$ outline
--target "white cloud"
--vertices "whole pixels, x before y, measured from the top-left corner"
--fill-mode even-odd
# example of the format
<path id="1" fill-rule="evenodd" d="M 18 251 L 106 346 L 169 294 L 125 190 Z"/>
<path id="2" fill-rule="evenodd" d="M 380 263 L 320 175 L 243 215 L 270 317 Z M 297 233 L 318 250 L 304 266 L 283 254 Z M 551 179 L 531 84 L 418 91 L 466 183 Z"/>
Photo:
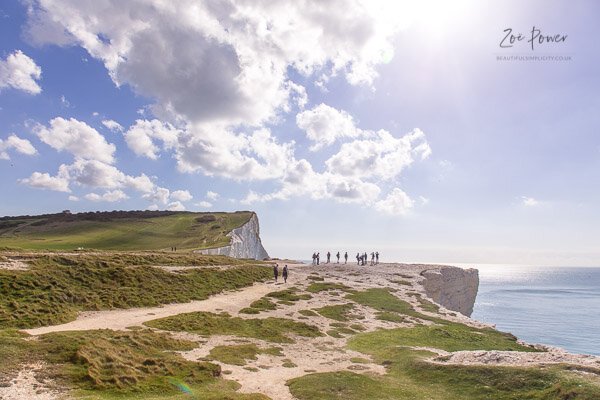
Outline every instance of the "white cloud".
<path id="1" fill-rule="evenodd" d="M 293 160 L 294 142 L 280 144 L 271 134 L 270 130 L 264 128 L 256 130 L 250 134 L 237 134 L 219 127 L 197 126 L 182 134 L 176 153 L 176 158 L 178 162 L 178 169 L 183 172 L 190 172 L 201 171 L 208 175 L 217 175 L 238 180 L 259 180 L 280 178 L 284 173 L 287 165 Z"/>
<path id="2" fill-rule="evenodd" d="M 183 1 L 168 4 L 156 1 L 130 3 L 33 0 L 28 10 L 29 18 L 26 35 L 36 44 L 80 45 L 93 57 L 103 62 L 116 85 L 128 84 L 137 92 L 155 100 L 152 110 L 156 116 L 186 130 L 170 143 L 157 136 L 157 129 L 128 131 L 127 144 L 137 154 L 157 159 L 161 147 L 173 147 L 180 171 L 191 172 L 196 171 L 238 179 L 270 179 L 279 164 L 270 150 L 263 152 L 265 144 L 252 142 L 261 139 L 253 134 L 240 134 L 240 128 L 255 130 L 275 121 L 295 107 L 302 109 L 307 102 L 306 88 L 290 79 L 290 71 L 324 82 L 331 76 L 343 76 L 351 84 L 372 84 L 379 64 L 388 61 L 392 53 L 392 37 L 400 29 L 404 12 L 396 5 L 391 13 L 386 2 L 366 0 L 300 3 L 292 0 L 276 2 L 224 2 L 220 3 Z M 273 149 L 276 143 L 284 154 L 290 143 L 282 144 L 274 138 L 267 140 Z M 341 8 L 345 12 L 330 12 Z"/>
<path id="3" fill-rule="evenodd" d="M 393 137 L 389 132 L 382 130 L 375 133 L 373 139 L 357 140 L 342 145 L 340 151 L 326 161 L 328 171 L 335 174 L 365 178 L 370 177 L 388 180 L 395 178 L 407 167 L 413 163 L 415 158 L 421 160 L 426 158 L 432 153 L 422 130 L 417 129 L 399 138 Z"/>
<path id="4" fill-rule="evenodd" d="M 212 200 L 214 201 L 219 199 L 220 196 L 219 193 L 218 193 L 211 191 L 207 191 L 206 196 L 207 199 Z"/>
<path id="5" fill-rule="evenodd" d="M 211 208 L 213 206 L 212 203 L 211 203 L 207 201 L 201 201 L 195 204 L 195 205 L 199 207 L 206 208 Z"/>
<path id="6" fill-rule="evenodd" d="M 426 197 L 422 196 L 419 196 L 419 199 L 421 203 L 421 205 L 426 205 L 430 203 L 430 199 Z"/>
<path id="7" fill-rule="evenodd" d="M 38 152 L 28 139 L 22 139 L 17 136 L 13 134 L 4 140 L 0 139 L 0 159 L 4 159 L 6 160 L 10 159 L 8 152 L 8 150 L 13 150 L 19 153 L 27 155 L 34 155 Z"/>
<path id="8" fill-rule="evenodd" d="M 306 132 L 306 136 L 314 143 L 311 147 L 312 152 L 332 144 L 339 138 L 351 137 L 356 137 L 361 135 L 362 131 L 356 127 L 353 118 L 347 112 L 338 110 L 325 104 L 320 104 L 312 109 L 301 112 L 296 117 L 296 123 L 298 127 Z"/>
<path id="9" fill-rule="evenodd" d="M 183 202 L 191 200 L 193 197 L 188 190 L 176 190 L 178 191 L 173 191 L 170 196 L 171 200 L 179 201 Z"/>
<path id="10" fill-rule="evenodd" d="M 155 211 L 159 210 L 159 206 L 157 204 L 153 204 L 149 206 L 148 205 L 147 210 L 151 211 Z"/>
<path id="11" fill-rule="evenodd" d="M 72 184 L 91 188 L 112 190 L 121 189 L 132 189 L 142 193 L 148 194 L 154 192 L 156 187 L 152 181 L 144 174 L 137 176 L 131 176 L 127 175 L 114 166 L 95 160 L 76 159 L 72 164 L 61 164 L 55 177 L 45 173 L 36 172 L 29 178 L 20 181 L 32 187 L 62 191 L 69 191 L 69 185 Z"/>
<path id="12" fill-rule="evenodd" d="M 80 200 L 79 197 L 73 195 L 69 195 L 68 198 L 69 202 L 70 201 L 76 202 Z"/>
<path id="13" fill-rule="evenodd" d="M 168 189 L 160 187 L 156 187 L 151 193 L 143 194 L 143 198 L 148 200 L 152 202 L 157 202 L 163 204 L 167 204 L 169 200 L 170 195 L 170 191 Z"/>
<path id="14" fill-rule="evenodd" d="M 157 160 L 165 151 L 172 155 L 180 172 L 202 174 L 238 180 L 271 180 L 280 184 L 279 188 L 268 194 L 249 196 L 249 200 L 285 199 L 300 195 L 373 206 L 381 193 L 380 182 L 393 180 L 415 160 L 427 158 L 431 150 L 420 130 L 397 139 L 385 131 L 376 132 L 357 128 L 353 118 L 347 113 L 322 104 L 301 113 L 308 101 L 305 86 L 291 80 L 300 73 L 303 81 L 315 80 L 324 88 L 332 76 L 340 76 L 353 85 L 372 85 L 377 76 L 376 67 L 392 57 L 392 37 L 402 26 L 403 7 L 378 0 L 332 0 L 328 2 L 298 2 L 291 0 L 275 2 L 202 2 L 187 0 L 168 3 L 157 0 L 142 2 L 101 2 L 70 0 L 32 0 L 28 9 L 29 19 L 26 35 L 36 44 L 78 45 L 104 64 L 113 82 L 118 86 L 126 84 L 138 93 L 153 100 L 154 104 L 141 110 L 142 117 L 152 114 L 160 119 L 137 121 L 123 134 L 127 145 L 137 155 Z M 305 130 L 314 151 L 344 139 L 354 140 L 344 144 L 317 173 L 308 160 L 295 158 L 295 141 L 283 141 L 266 128 L 283 120 L 284 115 L 298 111 L 297 124 Z M 121 189 L 127 184 L 127 177 L 103 167 L 104 174 L 93 175 L 72 173 L 73 166 L 63 166 L 69 178 L 76 181 L 113 182 L 106 189 Z M 155 186 L 148 179 L 142 195 L 153 203 L 179 208 L 180 203 L 168 189 Z M 114 146 L 102 138 L 105 146 L 113 146 L 112 151 L 102 151 L 104 158 L 59 141 L 53 147 L 70 151 L 79 159 L 94 160 L 109 165 L 113 163 Z"/>
<path id="15" fill-rule="evenodd" d="M 69 181 L 62 177 L 55 177 L 51 176 L 47 173 L 33 172 L 31 176 L 27 178 L 19 180 L 20 183 L 27 185 L 33 188 L 50 190 L 62 192 L 70 192 L 69 185 Z"/>
<path id="16" fill-rule="evenodd" d="M 404 192 L 398 188 L 394 188 L 386 197 L 386 198 L 375 203 L 375 209 L 383 213 L 391 215 L 402 216 L 407 214 L 412 209 L 414 205 L 414 201 Z"/>
<path id="17" fill-rule="evenodd" d="M 17 50 L 7 56 L 5 60 L 0 59 L 0 91 L 4 88 L 12 88 L 24 91 L 30 94 L 39 94 L 42 90 L 37 82 L 41 77 L 41 68 L 29 57 L 20 50 Z"/>
<path id="18" fill-rule="evenodd" d="M 101 122 L 105 127 L 114 132 L 122 132 L 124 129 L 122 125 L 117 122 L 113 120 L 106 119 L 101 121 Z"/>
<path id="19" fill-rule="evenodd" d="M 110 164 L 114 162 L 113 155 L 116 149 L 114 144 L 108 143 L 105 138 L 96 130 L 85 123 L 72 118 L 68 119 L 69 120 L 59 117 L 50 120 L 50 126 L 46 127 L 38 124 L 33 130 L 42 141 L 58 151 L 66 151 L 79 158 L 89 160 L 95 160 Z"/>
<path id="20" fill-rule="evenodd" d="M 117 202 L 129 198 L 123 191 L 119 190 L 115 190 L 111 191 L 108 191 L 101 195 L 94 193 L 90 193 L 84 196 L 85 199 L 96 202 Z"/>
<path id="21" fill-rule="evenodd" d="M 153 159 L 157 159 L 159 150 L 153 140 L 157 140 L 161 142 L 164 149 L 172 149 L 177 143 L 180 132 L 170 124 L 155 119 L 150 121 L 146 120 L 136 120 L 135 124 L 130 127 L 124 135 L 128 147 L 137 155 L 144 156 Z"/>
<path id="22" fill-rule="evenodd" d="M 142 173 L 142 174 L 136 177 L 130 176 L 124 176 L 124 186 L 129 187 L 140 192 L 149 193 L 153 191 L 156 185 L 151 181 L 149 177 Z"/>
<path id="23" fill-rule="evenodd" d="M 527 207 L 534 207 L 540 204 L 541 203 L 537 200 L 531 197 L 522 196 L 521 198 L 522 200 L 522 204 Z"/>
<path id="24" fill-rule="evenodd" d="M 167 210 L 172 211 L 185 211 L 186 209 L 184 205 L 180 202 L 178 201 L 174 201 L 176 202 L 172 202 L 167 205 Z"/>

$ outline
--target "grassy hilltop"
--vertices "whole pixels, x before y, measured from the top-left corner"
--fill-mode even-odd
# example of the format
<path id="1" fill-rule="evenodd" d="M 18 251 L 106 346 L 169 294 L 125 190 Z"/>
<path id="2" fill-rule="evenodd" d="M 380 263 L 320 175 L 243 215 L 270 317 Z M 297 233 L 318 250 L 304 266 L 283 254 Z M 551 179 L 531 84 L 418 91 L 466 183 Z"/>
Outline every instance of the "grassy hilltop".
<path id="1" fill-rule="evenodd" d="M 64 213 L 33 216 L 6 217 L 0 218 L 0 247 L 33 250 L 73 250 L 78 248 L 104 250 L 157 250 L 170 249 L 173 245 L 182 250 L 198 249 L 224 246 L 229 244 L 229 239 L 226 235 L 232 230 L 246 223 L 252 217 L 252 212 L 245 211 L 232 213 L 213 213 L 175 212 L 161 211 L 114 211 L 112 212 Z"/>

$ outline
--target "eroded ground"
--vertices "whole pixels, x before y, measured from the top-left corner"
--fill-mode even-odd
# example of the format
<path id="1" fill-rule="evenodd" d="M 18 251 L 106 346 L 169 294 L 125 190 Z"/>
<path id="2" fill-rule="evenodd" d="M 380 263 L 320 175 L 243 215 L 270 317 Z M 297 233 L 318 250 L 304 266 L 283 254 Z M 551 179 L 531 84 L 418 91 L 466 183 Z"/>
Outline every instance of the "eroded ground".
<path id="1" fill-rule="evenodd" d="M 163 306 L 81 312 L 75 320 L 61 324 L 26 329 L 22 338 L 13 331 L 3 331 L 10 346 L 27 340 L 38 363 L 24 365 L 15 376 L 15 369 L 3 372 L 8 376 L 0 390 L 0 399 L 17 399 L 25 393 L 41 399 L 84 398 L 141 398 L 288 399 L 453 399 L 472 398 L 593 399 L 600 395 L 599 376 L 600 360 L 596 357 L 570 355 L 559 350 L 532 346 L 518 342 L 512 335 L 500 333 L 483 324 L 429 302 L 420 285 L 420 272 L 432 266 L 388 264 L 364 267 L 338 264 L 315 266 L 289 264 L 290 276 L 287 283 L 269 280 L 211 296 L 207 299 Z M 201 267 L 181 264 L 153 265 L 165 273 L 184 276 Z M 66 343 L 77 342 L 70 352 L 49 360 L 47 355 Z M 61 372 L 52 372 L 52 361 L 61 366 Z M 76 373 L 64 372 L 64 368 L 77 369 Z M 29 362 L 26 356 L 18 359 Z"/>

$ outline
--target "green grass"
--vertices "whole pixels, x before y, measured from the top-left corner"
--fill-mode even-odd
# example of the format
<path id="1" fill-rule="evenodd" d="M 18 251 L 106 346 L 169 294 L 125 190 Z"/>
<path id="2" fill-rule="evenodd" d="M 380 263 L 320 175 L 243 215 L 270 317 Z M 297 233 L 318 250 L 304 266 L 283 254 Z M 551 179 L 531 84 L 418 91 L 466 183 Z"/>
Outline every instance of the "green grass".
<path id="1" fill-rule="evenodd" d="M 273 347 L 262 349 L 254 344 L 242 344 L 244 345 L 222 346 L 217 346 L 210 350 L 210 358 L 214 360 L 219 361 L 226 364 L 237 365 L 241 366 L 246 365 L 246 360 L 256 360 L 258 354 L 266 354 L 278 356 L 282 356 L 281 348 L 277 347 Z"/>
<path id="2" fill-rule="evenodd" d="M 306 317 L 318 316 L 319 315 L 315 312 L 311 310 L 299 310 L 298 312 L 302 315 Z"/>
<path id="3" fill-rule="evenodd" d="M 358 334 L 348 340 L 348 348 L 371 356 L 375 362 L 386 366 L 387 374 L 383 376 L 366 376 L 347 371 L 329 373 L 311 374 L 288 381 L 291 393 L 300 400 L 319 400 L 340 399 L 355 400 L 372 399 L 377 400 L 400 399 L 462 400 L 467 399 L 482 400 L 486 399 L 511 400 L 527 399 L 536 400 L 559 400 L 582 399 L 588 400 L 600 398 L 600 387 L 568 372 L 565 367 L 531 368 L 459 366 L 432 364 L 423 360 L 433 353 L 412 350 L 404 346 L 430 346 L 452 350 L 480 349 L 485 350 L 500 349 L 531 350 L 517 344 L 514 338 L 492 330 L 478 331 L 466 328 L 445 327 L 441 332 L 439 326 L 433 325 L 380 331 Z"/>
<path id="4" fill-rule="evenodd" d="M 213 294 L 226 290 L 239 288 L 270 278 L 270 269 L 245 260 L 241 261 L 224 257 L 214 257 L 196 255 L 148 254 L 103 253 L 66 256 L 52 255 L 27 255 L 31 270 L 23 271 L 0 270 L 0 329 L 9 327 L 28 328 L 63 323 L 75 319 L 79 311 L 154 306 L 169 303 L 178 303 L 204 299 Z M 240 265 L 226 269 L 204 268 L 192 269 L 178 273 L 169 272 L 151 265 L 203 265 L 215 263 Z"/>
<path id="5" fill-rule="evenodd" d="M 324 317 L 338 321 L 347 321 L 352 319 L 351 312 L 355 305 L 349 303 L 344 304 L 327 306 L 313 310 L 315 311 Z"/>
<path id="6" fill-rule="evenodd" d="M 59 214 L 7 220 L 0 220 L 0 246 L 5 247 L 38 250 L 73 250 L 79 248 L 107 250 L 152 250 L 169 249 L 174 245 L 179 250 L 208 248 L 224 246 L 230 244 L 230 238 L 226 236 L 230 231 L 246 223 L 252 216 L 252 212 L 217 213 L 169 212 L 165 213 L 141 212 L 128 213 L 92 213 L 68 215 Z"/>
<path id="7" fill-rule="evenodd" d="M 144 323 L 148 326 L 160 329 L 174 331 L 185 331 L 205 335 L 230 335 L 244 337 L 250 337 L 278 343 L 294 343 L 293 339 L 288 336 L 293 334 L 305 337 L 315 337 L 322 336 L 321 332 L 316 327 L 288 319 L 280 318 L 250 319 L 244 319 L 237 317 L 232 317 L 226 313 L 217 314 L 205 312 L 193 312 L 151 321 Z"/>
<path id="8" fill-rule="evenodd" d="M 384 312 L 380 312 L 376 313 L 376 319 L 392 322 L 400 323 L 406 321 L 405 317 L 400 314 L 394 312 L 382 311 Z"/>
<path id="9" fill-rule="evenodd" d="M 264 297 L 251 303 L 249 307 L 244 308 L 239 311 L 240 313 L 249 314 L 257 314 L 261 312 L 261 311 L 274 310 L 277 308 L 277 305 L 275 304 L 267 298 Z"/>
<path id="10" fill-rule="evenodd" d="M 292 303 L 302 300 L 308 300 L 312 298 L 312 296 L 308 294 L 298 294 L 299 289 L 295 287 L 291 287 L 291 288 L 266 294 L 265 297 L 273 298 L 278 300 L 280 302 Z"/>
<path id="11" fill-rule="evenodd" d="M 174 351 L 192 350 L 197 344 L 189 341 L 173 339 L 167 335 L 146 330 L 123 332 L 106 330 L 54 333 L 41 336 L 36 341 L 28 340 L 12 331 L 0 331 L 0 351 L 4 357 L 9 352 L 14 355 L 7 359 L 3 357 L 2 365 L 9 364 L 13 367 L 13 371 L 1 370 L 7 375 L 14 375 L 24 362 L 44 361 L 47 367 L 41 374 L 42 379 L 50 378 L 60 387 L 71 390 L 70 396 L 75 398 L 96 399 L 176 399 L 183 398 L 179 385 L 186 385 L 194 398 L 223 399 L 268 399 L 264 396 L 255 394 L 247 395 L 234 392 L 240 386 L 233 382 L 220 379 L 220 366 L 206 362 L 194 362 L 188 361 Z M 27 358 L 14 357 L 15 352 L 27 353 Z"/>
<path id="12" fill-rule="evenodd" d="M 374 288 L 352 293 L 347 295 L 346 298 L 355 302 L 375 309 L 384 312 L 392 312 L 417 317 L 421 317 L 421 314 L 416 312 L 409 303 L 400 299 L 392 294 L 388 289 Z"/>
<path id="13" fill-rule="evenodd" d="M 318 293 L 323 291 L 338 290 L 347 291 L 351 289 L 347 286 L 339 283 L 327 282 L 313 282 L 307 287 L 306 291 L 313 293 Z"/>

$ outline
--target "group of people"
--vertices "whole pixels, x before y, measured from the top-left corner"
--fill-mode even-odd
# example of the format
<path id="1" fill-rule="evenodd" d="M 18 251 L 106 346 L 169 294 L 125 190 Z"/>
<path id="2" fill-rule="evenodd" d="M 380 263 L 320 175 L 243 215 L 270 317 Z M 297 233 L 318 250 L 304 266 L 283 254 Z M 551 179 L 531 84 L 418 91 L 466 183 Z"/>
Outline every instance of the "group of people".
<path id="1" fill-rule="evenodd" d="M 366 252 L 362 254 L 358 253 L 356 254 L 357 265 L 361 265 L 363 266 L 367 265 L 368 260 L 368 256 Z M 371 252 L 371 260 L 370 265 L 374 265 L 379 264 L 379 252 Z M 312 265 L 320 265 L 320 252 L 315 252 L 312 256 Z M 331 262 L 331 253 L 328 251 L 326 255 L 327 264 Z M 348 252 L 345 252 L 343 256 L 344 260 L 344 264 L 347 264 L 348 258 Z M 337 260 L 336 263 L 340 264 L 340 257 L 341 255 L 339 250 L 336 255 Z"/>
<path id="2" fill-rule="evenodd" d="M 287 282 L 288 274 L 288 268 L 287 264 L 283 266 L 282 273 L 282 277 L 285 283 Z M 279 273 L 279 269 L 278 264 L 275 264 L 273 268 L 273 272 L 275 281 L 276 283 L 278 281 Z"/>

